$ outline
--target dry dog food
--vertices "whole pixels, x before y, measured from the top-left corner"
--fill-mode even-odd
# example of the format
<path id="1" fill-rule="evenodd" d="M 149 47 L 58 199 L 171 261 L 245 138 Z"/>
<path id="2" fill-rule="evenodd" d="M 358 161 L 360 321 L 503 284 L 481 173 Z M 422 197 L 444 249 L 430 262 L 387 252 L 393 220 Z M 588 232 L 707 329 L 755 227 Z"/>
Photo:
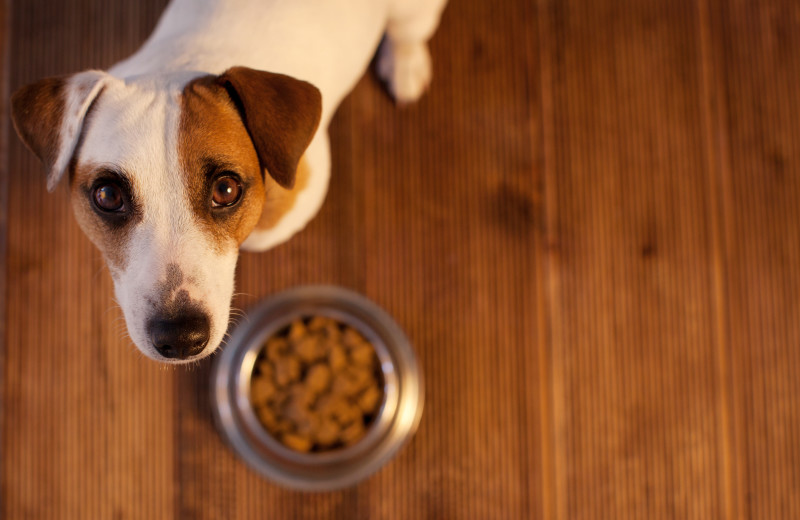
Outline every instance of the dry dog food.
<path id="1" fill-rule="evenodd" d="M 307 319 L 299 319 L 267 341 L 257 360 L 251 381 L 251 398 L 256 414 L 268 432 L 288 447 L 300 452 L 323 451 L 349 446 L 361 439 L 380 408 L 383 399 L 382 382 L 377 355 L 372 345 L 355 329 L 329 318 L 319 316 Z"/>

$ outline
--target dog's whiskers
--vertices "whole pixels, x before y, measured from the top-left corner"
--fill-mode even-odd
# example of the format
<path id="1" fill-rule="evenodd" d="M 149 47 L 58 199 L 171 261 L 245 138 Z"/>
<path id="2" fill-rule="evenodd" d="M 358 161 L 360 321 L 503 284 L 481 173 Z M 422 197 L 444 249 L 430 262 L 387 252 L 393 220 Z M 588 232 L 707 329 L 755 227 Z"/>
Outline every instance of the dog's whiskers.
<path id="1" fill-rule="evenodd" d="M 100 275 L 104 270 L 107 270 L 107 266 L 103 260 L 101 255 L 99 255 L 101 258 L 100 266 L 93 274 L 92 279 L 93 283 Z M 96 259 L 97 257 L 98 256 L 93 257 Z"/>
<path id="2" fill-rule="evenodd" d="M 231 319 L 237 319 L 237 326 L 240 321 L 249 322 L 249 315 L 244 311 L 240 309 L 236 308 L 231 308 L 230 315 Z"/>
<path id="3" fill-rule="evenodd" d="M 108 314 L 116 309 L 122 310 L 121 306 L 115 302 L 115 304 L 111 306 L 108 307 L 105 311 L 103 315 L 103 317 L 107 316 Z"/>

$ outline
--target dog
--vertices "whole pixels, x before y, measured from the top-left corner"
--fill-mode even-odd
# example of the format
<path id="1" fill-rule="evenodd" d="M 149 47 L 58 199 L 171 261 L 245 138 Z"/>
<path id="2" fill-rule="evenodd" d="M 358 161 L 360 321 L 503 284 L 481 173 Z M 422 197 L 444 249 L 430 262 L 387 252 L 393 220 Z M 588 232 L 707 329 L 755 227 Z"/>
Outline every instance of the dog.
<path id="1" fill-rule="evenodd" d="M 68 177 L 71 206 L 79 226 L 105 257 L 132 342 L 149 358 L 171 364 L 195 362 L 218 349 L 228 328 L 238 250 L 263 251 L 285 241 L 302 229 L 321 207 L 329 183 L 330 163 L 327 127 L 336 108 L 366 70 L 377 48 L 376 71 L 398 103 L 413 102 L 423 94 L 431 80 L 431 61 L 427 43 L 437 27 L 446 0 L 172 0 L 151 36 L 136 53 L 105 71 L 92 70 L 44 80 L 23 87 L 12 95 L 12 120 L 20 139 L 45 164 L 47 189 L 52 191 L 63 177 Z"/>

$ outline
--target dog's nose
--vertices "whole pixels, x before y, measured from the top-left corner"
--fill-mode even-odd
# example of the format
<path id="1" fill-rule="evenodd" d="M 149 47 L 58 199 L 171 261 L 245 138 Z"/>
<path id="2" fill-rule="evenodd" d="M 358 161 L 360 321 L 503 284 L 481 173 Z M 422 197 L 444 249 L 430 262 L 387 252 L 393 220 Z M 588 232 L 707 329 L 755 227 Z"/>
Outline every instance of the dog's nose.
<path id="1" fill-rule="evenodd" d="M 186 359 L 200 353 L 209 341 L 210 333 L 210 319 L 203 314 L 189 314 L 174 319 L 164 320 L 154 320 L 149 324 L 151 342 L 159 353 L 166 358 Z"/>

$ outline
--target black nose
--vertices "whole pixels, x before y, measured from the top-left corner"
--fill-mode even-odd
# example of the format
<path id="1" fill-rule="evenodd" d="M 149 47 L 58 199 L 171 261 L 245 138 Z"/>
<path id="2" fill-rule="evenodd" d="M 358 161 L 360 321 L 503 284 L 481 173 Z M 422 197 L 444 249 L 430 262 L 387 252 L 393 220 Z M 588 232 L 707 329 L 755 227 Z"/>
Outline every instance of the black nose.
<path id="1" fill-rule="evenodd" d="M 200 353 L 208 342 L 210 334 L 210 322 L 207 316 L 203 314 L 189 314 L 180 316 L 175 319 L 157 319 L 150 322 L 149 327 L 150 340 L 158 352 L 166 358 L 186 359 Z"/>

